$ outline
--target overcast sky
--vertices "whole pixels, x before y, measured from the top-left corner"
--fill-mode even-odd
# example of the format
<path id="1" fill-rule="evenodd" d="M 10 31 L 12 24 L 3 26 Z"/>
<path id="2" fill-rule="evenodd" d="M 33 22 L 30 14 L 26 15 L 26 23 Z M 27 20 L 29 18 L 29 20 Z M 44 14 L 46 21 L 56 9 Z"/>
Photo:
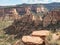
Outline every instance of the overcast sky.
<path id="1" fill-rule="evenodd" d="M 41 3 L 47 3 L 56 2 L 60 2 L 60 0 L 0 0 L 0 5 L 13 5 L 25 3 L 30 4 Z"/>

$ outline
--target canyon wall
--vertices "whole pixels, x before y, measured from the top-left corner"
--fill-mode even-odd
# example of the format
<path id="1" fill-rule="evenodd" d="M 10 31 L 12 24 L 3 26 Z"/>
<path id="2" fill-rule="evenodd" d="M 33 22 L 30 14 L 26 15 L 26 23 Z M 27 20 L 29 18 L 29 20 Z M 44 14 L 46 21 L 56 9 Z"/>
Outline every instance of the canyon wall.
<path id="1" fill-rule="evenodd" d="M 38 13 L 45 12 L 46 11 L 44 6 L 37 7 L 31 6 L 27 6 L 23 7 L 25 6 L 22 6 L 18 7 L 12 7 L 0 8 L 0 18 L 2 18 L 2 20 L 7 19 L 5 18 L 10 19 L 12 20 L 17 19 L 22 15 L 28 15 L 32 13 L 33 12 L 34 13 Z"/>

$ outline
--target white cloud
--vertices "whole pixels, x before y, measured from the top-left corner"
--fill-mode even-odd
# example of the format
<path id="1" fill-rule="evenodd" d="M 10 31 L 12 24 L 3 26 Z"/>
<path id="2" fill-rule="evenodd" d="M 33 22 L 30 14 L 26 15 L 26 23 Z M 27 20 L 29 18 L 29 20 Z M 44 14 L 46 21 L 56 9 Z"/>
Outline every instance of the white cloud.
<path id="1" fill-rule="evenodd" d="M 60 0 L 51 0 L 54 2 L 60 2 Z"/>
<path id="2" fill-rule="evenodd" d="M 56 2 L 60 2 L 60 0 L 28 0 L 30 1 L 26 3 L 47 3 Z"/>
<path id="3" fill-rule="evenodd" d="M 50 0 L 23 0 L 23 2 L 34 4 L 35 3 L 50 3 L 48 1 Z"/>
<path id="4" fill-rule="evenodd" d="M 0 5 L 12 5 L 25 3 L 30 4 L 41 3 L 47 3 L 56 2 L 60 2 L 60 0 L 16 0 L 18 1 L 14 0 L 7 0 L 3 1 L 5 0 L 0 0 Z"/>
<path id="5" fill-rule="evenodd" d="M 60 0 L 51 0 L 51 2 L 60 2 Z"/>

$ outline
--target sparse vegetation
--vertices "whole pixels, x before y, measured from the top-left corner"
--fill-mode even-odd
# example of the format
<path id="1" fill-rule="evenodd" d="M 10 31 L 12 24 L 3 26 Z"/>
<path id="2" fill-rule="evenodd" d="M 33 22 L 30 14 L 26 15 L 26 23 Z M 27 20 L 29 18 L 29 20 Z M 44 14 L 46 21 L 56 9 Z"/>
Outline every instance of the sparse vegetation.
<path id="1" fill-rule="evenodd" d="M 24 45 L 23 42 L 21 41 L 22 36 L 24 36 L 24 35 L 31 35 L 32 32 L 37 30 L 38 31 L 38 30 L 49 30 L 49 32 L 51 32 L 49 36 L 48 35 L 46 39 L 47 39 L 48 43 L 49 43 L 49 45 L 60 45 L 60 31 L 59 30 L 60 30 L 60 25 L 59 24 L 60 22 L 59 21 L 60 21 L 60 17 L 59 17 L 60 11 L 53 11 L 45 14 L 45 13 L 42 12 L 41 13 L 34 13 L 34 12 L 31 12 L 31 14 L 28 14 L 21 16 L 22 17 L 14 21 L 12 21 L 10 20 L 10 21 L 4 20 L 4 21 L 0 21 L 0 45 L 15 45 L 16 43 L 18 43 L 18 45 Z M 15 19 L 17 15 L 15 16 Z M 56 22 L 59 22 L 59 23 L 56 23 Z M 53 31 L 56 31 L 56 32 L 53 32 Z M 19 37 L 19 38 L 16 38 L 16 37 Z M 54 21 L 56 21 L 55 23 Z M 19 16 L 17 17 L 18 18 Z M 45 18 L 45 17 L 47 17 Z M 55 18 L 57 18 L 55 19 Z M 49 22 L 49 21 L 51 21 Z M 43 26 L 45 26 L 43 27 Z M 50 28 L 48 29 L 48 28 Z M 8 34 L 8 33 L 10 33 Z M 24 10 L 23 10 L 24 11 Z M 13 16 L 14 17 L 14 16 Z M 47 21 L 46 21 L 47 20 Z M 45 21 L 46 21 L 46 22 Z M 44 23 L 43 23 L 44 22 Z M 55 25 L 56 24 L 56 25 Z M 57 24 L 58 24 L 58 25 Z M 48 26 L 47 26 L 48 25 Z M 50 25 L 51 25 L 51 26 Z M 55 29 L 55 30 L 54 30 Z M 44 37 L 44 36 L 43 36 Z M 40 37 L 39 37 L 40 38 Z M 45 40 L 44 40 L 45 41 Z M 40 43 L 40 42 L 39 43 Z"/>
<path id="2" fill-rule="evenodd" d="M 13 21 L 0 21 L 0 45 L 11 45 L 18 39 L 14 39 L 12 35 L 5 34 L 4 30 L 3 29 L 11 25 Z"/>
<path id="3" fill-rule="evenodd" d="M 14 35 L 11 35 L 5 34 L 5 31 L 3 29 L 11 25 L 13 21 L 0 21 L 0 45 L 12 45 L 16 43 L 16 41 L 20 40 L 15 38 L 14 39 Z M 51 29 L 51 32 L 49 36 L 48 35 L 47 39 L 50 45 L 60 45 L 60 40 L 56 40 L 54 41 L 50 39 L 52 39 L 52 35 L 53 33 Z M 23 43 L 21 41 L 21 39 L 19 45 L 23 45 Z M 59 33 L 60 36 L 60 32 L 58 30 L 56 33 Z"/>

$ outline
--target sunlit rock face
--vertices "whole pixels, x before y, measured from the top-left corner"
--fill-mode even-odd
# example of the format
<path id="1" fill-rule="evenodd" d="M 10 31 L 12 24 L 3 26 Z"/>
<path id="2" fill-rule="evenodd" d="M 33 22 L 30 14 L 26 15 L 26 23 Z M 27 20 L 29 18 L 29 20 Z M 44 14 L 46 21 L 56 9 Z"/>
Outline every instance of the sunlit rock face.
<path id="1" fill-rule="evenodd" d="M 46 7 L 42 6 L 30 5 L 28 6 L 19 6 L 13 7 L 15 6 L 11 7 L 8 7 L 0 8 L 0 18 L 2 16 L 4 19 L 6 17 L 8 19 L 12 19 L 10 20 L 14 19 L 12 20 L 16 19 L 21 15 L 30 15 L 32 14 L 37 15 L 35 14 L 41 15 L 37 13 L 41 13 L 44 12 L 42 13 L 46 12 L 45 8 Z M 42 20 L 41 17 L 40 19 Z"/>
<path id="2" fill-rule="evenodd" d="M 24 43 L 29 43 L 38 44 L 42 44 L 43 42 L 43 41 L 40 37 L 28 36 L 24 36 L 23 35 L 22 40 Z"/>
<path id="3" fill-rule="evenodd" d="M 50 32 L 46 30 L 41 30 L 39 31 L 33 31 L 31 35 L 36 36 L 45 36 L 45 37 L 49 35 Z"/>
<path id="4" fill-rule="evenodd" d="M 32 19 L 33 20 L 34 20 L 37 21 L 35 20 L 43 21 L 42 17 L 40 16 L 34 16 L 33 14 Z"/>
<path id="5" fill-rule="evenodd" d="M 15 8 L 6 8 L 8 9 L 4 9 L 4 15 L 9 17 L 11 19 L 17 19 L 18 18 L 18 14 Z"/>
<path id="6" fill-rule="evenodd" d="M 27 15 L 31 14 L 31 7 L 26 7 L 25 10 Z"/>
<path id="7" fill-rule="evenodd" d="M 37 13 L 41 12 L 41 8 L 39 7 L 37 7 L 36 11 Z"/>
<path id="8" fill-rule="evenodd" d="M 13 20 L 18 18 L 18 16 L 19 18 L 18 13 L 15 8 L 4 8 L 0 9 L 0 16 L 2 19 L 3 20 L 7 19 L 10 20 L 10 19 Z"/>
<path id="9" fill-rule="evenodd" d="M 36 8 L 36 10 L 37 13 L 41 13 L 44 12 L 42 13 L 47 12 L 49 11 L 42 5 Z"/>

